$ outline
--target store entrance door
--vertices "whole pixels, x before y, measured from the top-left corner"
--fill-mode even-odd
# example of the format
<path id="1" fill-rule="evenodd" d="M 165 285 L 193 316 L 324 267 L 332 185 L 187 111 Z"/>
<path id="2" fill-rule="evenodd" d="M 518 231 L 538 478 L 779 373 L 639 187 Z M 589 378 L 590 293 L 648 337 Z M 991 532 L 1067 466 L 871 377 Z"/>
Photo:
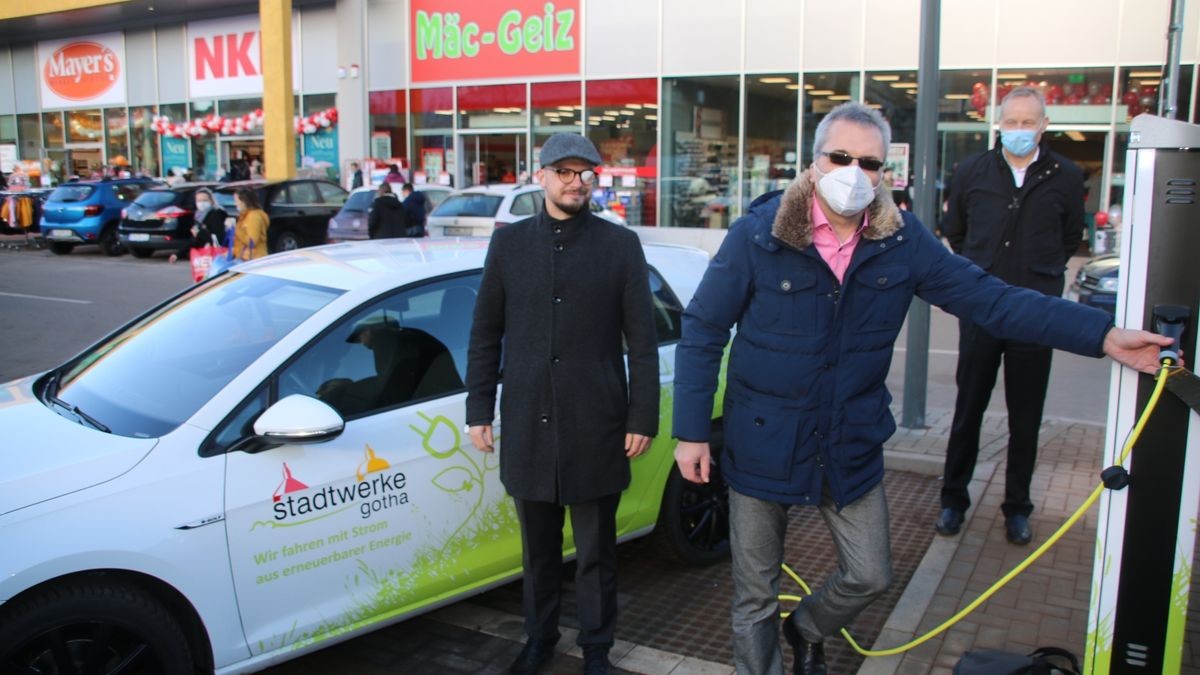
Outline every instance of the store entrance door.
<path id="1" fill-rule="evenodd" d="M 1120 203 L 1123 198 L 1123 191 L 1110 192 L 1108 175 L 1113 170 L 1106 162 L 1111 135 L 1107 126 L 1060 126 L 1051 124 L 1042 138 L 1052 150 L 1072 161 L 1082 170 L 1084 178 L 1084 218 L 1086 229 L 1079 250 L 1080 254 L 1091 253 L 1096 223 L 1096 212 L 1106 211 L 1102 225 L 1107 223 L 1107 211 L 1111 203 Z"/>
<path id="2" fill-rule="evenodd" d="M 491 184 L 514 184 L 520 181 L 523 175 L 527 176 L 527 158 L 528 144 L 526 132 L 514 130 L 509 132 L 478 134 L 460 133 L 458 139 L 458 156 L 463 160 L 458 166 L 461 173 L 457 178 L 458 184 L 463 187 Z"/>
<path id="3" fill-rule="evenodd" d="M 104 148 L 102 143 L 73 143 L 66 145 L 66 161 L 65 172 L 66 176 L 77 176 L 82 179 L 101 178 L 104 161 Z"/>
<path id="4" fill-rule="evenodd" d="M 223 175 L 234 167 L 233 162 L 246 162 L 244 169 L 249 172 L 251 168 L 257 159 L 258 165 L 262 171 L 264 141 L 262 137 L 239 137 L 234 140 L 222 140 L 220 144 L 219 163 L 220 161 L 219 175 Z"/>

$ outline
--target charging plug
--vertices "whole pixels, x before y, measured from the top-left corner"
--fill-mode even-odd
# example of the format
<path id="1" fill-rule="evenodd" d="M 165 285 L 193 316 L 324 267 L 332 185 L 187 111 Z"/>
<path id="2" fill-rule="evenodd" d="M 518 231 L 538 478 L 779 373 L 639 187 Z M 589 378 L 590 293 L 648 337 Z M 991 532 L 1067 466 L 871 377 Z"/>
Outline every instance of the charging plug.
<path id="1" fill-rule="evenodd" d="M 1175 364 L 1181 361 L 1179 353 L 1183 334 L 1191 315 L 1189 308 L 1181 305 L 1162 304 L 1155 306 L 1153 311 L 1154 323 L 1154 330 L 1159 334 L 1174 340 L 1171 346 L 1160 349 L 1159 360 L 1171 359 Z"/>

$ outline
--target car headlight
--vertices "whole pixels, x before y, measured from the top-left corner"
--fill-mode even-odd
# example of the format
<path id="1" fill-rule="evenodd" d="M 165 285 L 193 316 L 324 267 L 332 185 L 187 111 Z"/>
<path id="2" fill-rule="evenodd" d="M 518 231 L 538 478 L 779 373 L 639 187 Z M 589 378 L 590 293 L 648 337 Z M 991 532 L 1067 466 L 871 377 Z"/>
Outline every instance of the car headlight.
<path id="1" fill-rule="evenodd" d="M 1080 285 L 1084 283 L 1086 279 L 1086 275 L 1085 271 L 1081 268 L 1077 273 L 1075 282 Z"/>
<path id="2" fill-rule="evenodd" d="M 1110 276 L 1099 279 L 1098 290 L 1105 292 L 1110 292 L 1115 293 L 1118 289 L 1119 278 L 1116 276 Z"/>

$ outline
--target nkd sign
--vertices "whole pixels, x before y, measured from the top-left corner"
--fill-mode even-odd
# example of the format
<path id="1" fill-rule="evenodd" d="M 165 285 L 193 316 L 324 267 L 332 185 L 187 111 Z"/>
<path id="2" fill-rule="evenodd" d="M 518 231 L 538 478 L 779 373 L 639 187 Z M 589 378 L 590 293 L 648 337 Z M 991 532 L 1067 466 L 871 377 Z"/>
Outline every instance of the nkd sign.
<path id="1" fill-rule="evenodd" d="M 91 37 L 38 42 L 39 77 L 42 108 L 52 108 L 123 104 L 126 98 L 123 38 L 121 33 L 110 33 Z"/>
<path id="2" fill-rule="evenodd" d="M 412 80 L 418 82 L 560 75 L 577 75 L 581 72 L 579 43 L 580 27 L 579 0 L 512 0 L 483 3 L 463 3 L 456 8 L 443 0 L 412 0 L 410 12 Z"/>
<path id="3" fill-rule="evenodd" d="M 258 15 L 245 16 L 189 23 L 187 29 L 189 91 L 191 99 L 259 95 L 263 92 L 262 71 L 262 45 Z M 293 89 L 299 89 L 299 66 L 298 41 L 293 41 Z M 297 34 L 293 16 L 293 35 Z"/>

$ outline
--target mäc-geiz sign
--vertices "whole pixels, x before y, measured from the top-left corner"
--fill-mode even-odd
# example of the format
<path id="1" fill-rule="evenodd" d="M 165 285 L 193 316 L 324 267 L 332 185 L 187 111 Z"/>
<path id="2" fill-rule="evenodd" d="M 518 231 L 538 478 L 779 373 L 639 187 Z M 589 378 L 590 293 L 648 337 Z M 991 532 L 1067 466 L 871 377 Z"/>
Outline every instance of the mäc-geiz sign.
<path id="1" fill-rule="evenodd" d="M 412 82 L 429 82 L 580 74 L 580 0 L 516 0 L 470 3 L 455 7 L 444 0 L 412 0 L 410 9 Z"/>

